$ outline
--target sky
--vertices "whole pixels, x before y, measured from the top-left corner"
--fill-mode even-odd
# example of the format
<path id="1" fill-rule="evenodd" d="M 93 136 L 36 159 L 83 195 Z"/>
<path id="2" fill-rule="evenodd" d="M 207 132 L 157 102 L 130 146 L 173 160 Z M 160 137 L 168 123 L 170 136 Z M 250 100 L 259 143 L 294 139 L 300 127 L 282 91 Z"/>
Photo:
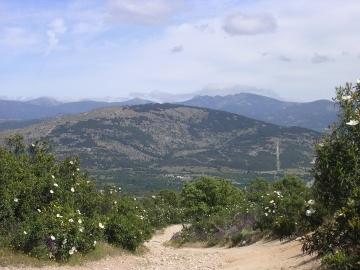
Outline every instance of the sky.
<path id="1" fill-rule="evenodd" d="M 149 0 L 0 0 L 0 97 L 15 98 L 48 96 L 63 99 L 79 99 L 86 98 L 109 99 L 136 97 L 153 98 L 161 101 L 185 98 L 195 94 L 223 95 L 244 91 L 262 94 L 288 100 L 307 101 L 318 99 L 332 99 L 336 87 L 348 82 L 355 82 L 360 76 L 360 0 Z"/>

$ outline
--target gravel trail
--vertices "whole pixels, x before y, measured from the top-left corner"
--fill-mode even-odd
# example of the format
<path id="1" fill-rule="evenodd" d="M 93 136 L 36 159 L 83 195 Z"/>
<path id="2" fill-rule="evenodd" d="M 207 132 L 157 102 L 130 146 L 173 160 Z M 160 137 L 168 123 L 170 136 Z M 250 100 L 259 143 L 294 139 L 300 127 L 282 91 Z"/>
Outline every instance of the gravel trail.
<path id="1" fill-rule="evenodd" d="M 150 251 L 141 256 L 125 255 L 117 257 L 111 257 L 95 262 L 91 262 L 82 266 L 72 267 L 68 266 L 50 267 L 44 267 L 40 270 L 127 270 L 228 270 L 267 270 L 294 269 L 303 270 L 318 269 L 319 263 L 316 259 L 309 256 L 304 256 L 301 252 L 301 243 L 294 241 L 287 242 L 271 241 L 261 241 L 257 243 L 246 247 L 236 248 L 222 248 L 218 247 L 212 248 L 174 248 L 164 245 L 171 238 L 173 234 L 181 230 L 181 225 L 175 225 L 167 228 L 162 232 L 155 234 L 153 238 L 145 244 Z M 40 269 L 38 268 L 0 267 L 0 270 L 21 270 L 25 269 L 36 270 Z"/>

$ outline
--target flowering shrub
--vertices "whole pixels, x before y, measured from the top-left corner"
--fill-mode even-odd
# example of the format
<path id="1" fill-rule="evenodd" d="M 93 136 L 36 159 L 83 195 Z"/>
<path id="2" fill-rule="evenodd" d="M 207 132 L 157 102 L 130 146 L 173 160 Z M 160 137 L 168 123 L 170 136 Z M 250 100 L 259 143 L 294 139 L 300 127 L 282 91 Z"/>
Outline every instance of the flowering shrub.
<path id="1" fill-rule="evenodd" d="M 168 225 L 173 224 L 180 224 L 183 220 L 183 213 L 184 209 L 181 205 L 180 199 L 180 195 L 174 191 L 166 190 L 162 190 L 157 194 L 150 197 L 144 198 L 141 202 L 145 210 L 146 216 L 152 227 L 159 229 Z"/>
<path id="2" fill-rule="evenodd" d="M 317 225 L 318 216 L 321 212 L 312 198 L 311 190 L 299 179 L 295 177 L 286 177 L 272 184 L 265 180 L 259 179 L 253 180 L 246 189 L 237 188 L 227 181 L 208 178 L 202 178 L 197 182 L 186 185 L 183 189 L 181 195 L 182 203 L 185 208 L 185 220 L 192 225 L 183 231 L 183 241 L 207 241 L 212 244 L 231 241 L 232 245 L 248 243 L 259 238 L 260 232 L 282 238 L 301 235 Z"/>
<path id="3" fill-rule="evenodd" d="M 251 212 L 254 216 L 256 221 L 256 227 L 263 231 L 267 231 L 276 236 L 282 238 L 290 237 L 302 234 L 315 226 L 317 214 L 315 202 L 312 197 L 310 188 L 306 187 L 304 182 L 297 178 L 288 176 L 278 181 L 271 185 L 270 184 L 264 185 L 262 180 L 257 180 L 251 184 L 248 193 L 248 197 L 251 202 L 252 207 Z M 263 185 L 263 189 L 256 189 L 253 187 L 258 187 Z"/>
<path id="4" fill-rule="evenodd" d="M 341 110 L 339 122 L 334 125 L 331 133 L 325 136 L 323 142 L 317 146 L 316 151 L 317 157 L 314 170 L 315 179 L 314 188 L 316 199 L 323 207 L 327 211 L 324 213 L 323 224 L 310 236 L 306 237 L 303 248 L 304 251 L 310 253 L 317 252 L 320 256 L 324 256 L 323 262 L 330 268 L 335 269 L 360 269 L 360 171 L 359 167 L 360 161 L 360 151 L 359 147 L 360 139 L 360 128 L 359 124 L 360 116 L 360 80 L 356 85 L 346 84 L 346 86 L 337 89 L 337 95 L 335 100 L 339 106 Z"/>
<path id="5" fill-rule="evenodd" d="M 150 238 L 152 231 L 152 227 L 149 221 L 146 216 L 146 211 L 137 200 L 134 200 L 134 198 L 128 197 L 123 197 L 114 207 L 110 213 L 107 220 L 105 232 L 106 238 L 108 242 L 127 249 L 133 251 L 141 244 L 146 240 Z"/>
<path id="6" fill-rule="evenodd" d="M 109 242 L 127 249 L 134 250 L 151 234 L 151 224 L 144 220 L 141 205 L 132 199 L 121 197 L 111 187 L 102 192 L 97 191 L 94 183 L 89 178 L 86 173 L 79 170 L 79 159 L 66 159 L 61 162 L 56 162 L 54 157 L 48 153 L 48 146 L 42 142 L 26 146 L 19 135 L 14 135 L 7 140 L 7 147 L 0 148 L 0 239 L 3 246 L 10 247 L 41 259 L 52 259 L 60 261 L 65 261 L 71 256 L 78 252 L 85 253 L 93 249 L 100 240 L 108 240 Z"/>

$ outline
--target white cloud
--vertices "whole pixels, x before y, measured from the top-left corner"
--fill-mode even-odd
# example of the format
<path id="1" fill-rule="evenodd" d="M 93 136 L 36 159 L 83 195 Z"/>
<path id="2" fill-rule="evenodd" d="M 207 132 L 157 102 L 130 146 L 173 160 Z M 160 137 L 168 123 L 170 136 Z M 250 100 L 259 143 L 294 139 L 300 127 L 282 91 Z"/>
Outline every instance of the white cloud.
<path id="1" fill-rule="evenodd" d="M 223 28 L 228 34 L 233 35 L 254 35 L 273 32 L 277 29 L 277 23 L 274 17 L 268 14 L 253 15 L 241 13 L 231 15 L 227 16 L 224 21 Z"/>
<path id="2" fill-rule="evenodd" d="M 61 36 L 63 35 L 67 32 L 67 28 L 63 19 L 61 18 L 55 18 L 49 25 L 49 27 L 46 33 L 47 34 L 48 42 L 48 46 L 46 52 L 47 55 L 59 46 Z"/>
<path id="3" fill-rule="evenodd" d="M 111 16 L 117 20 L 128 23 L 142 24 L 149 25 L 156 24 L 160 23 L 174 13 L 178 4 L 178 1 L 174 0 L 173 1 L 163 0 L 108 0 L 108 6 Z"/>

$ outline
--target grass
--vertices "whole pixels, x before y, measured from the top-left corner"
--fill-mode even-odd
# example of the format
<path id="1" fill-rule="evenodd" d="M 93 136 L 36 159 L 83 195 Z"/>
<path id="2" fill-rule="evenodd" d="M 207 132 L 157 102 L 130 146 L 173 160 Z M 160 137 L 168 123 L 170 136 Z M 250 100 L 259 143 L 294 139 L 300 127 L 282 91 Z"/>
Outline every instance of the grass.
<path id="1" fill-rule="evenodd" d="M 142 255 L 147 252 L 146 247 L 140 247 L 135 253 L 131 253 L 122 249 L 103 242 L 100 242 L 93 251 L 86 254 L 77 253 L 72 256 L 68 262 L 64 263 L 64 265 L 76 266 L 81 265 L 94 261 L 98 261 L 107 257 L 113 257 L 120 256 L 126 254 Z M 17 266 L 35 267 L 54 266 L 58 266 L 62 264 L 51 261 L 46 261 L 31 257 L 26 254 L 18 252 L 4 248 L 0 248 L 0 267 Z"/>
<path id="2" fill-rule="evenodd" d="M 66 264 L 67 265 L 75 266 L 80 265 L 82 265 L 88 262 L 94 261 L 98 261 L 104 258 L 109 257 L 114 257 L 123 255 L 130 252 L 128 252 L 122 249 L 103 242 L 100 242 L 93 251 L 90 252 L 86 254 L 77 253 L 72 256 Z"/>
<path id="3" fill-rule="evenodd" d="M 55 265 L 55 263 L 50 261 L 45 261 L 37 259 L 38 258 L 31 257 L 23 253 L 18 252 L 8 249 L 4 248 L 0 248 L 0 265 L 1 267 L 12 266 L 16 266 L 37 267 L 41 267 L 51 265 Z"/>

